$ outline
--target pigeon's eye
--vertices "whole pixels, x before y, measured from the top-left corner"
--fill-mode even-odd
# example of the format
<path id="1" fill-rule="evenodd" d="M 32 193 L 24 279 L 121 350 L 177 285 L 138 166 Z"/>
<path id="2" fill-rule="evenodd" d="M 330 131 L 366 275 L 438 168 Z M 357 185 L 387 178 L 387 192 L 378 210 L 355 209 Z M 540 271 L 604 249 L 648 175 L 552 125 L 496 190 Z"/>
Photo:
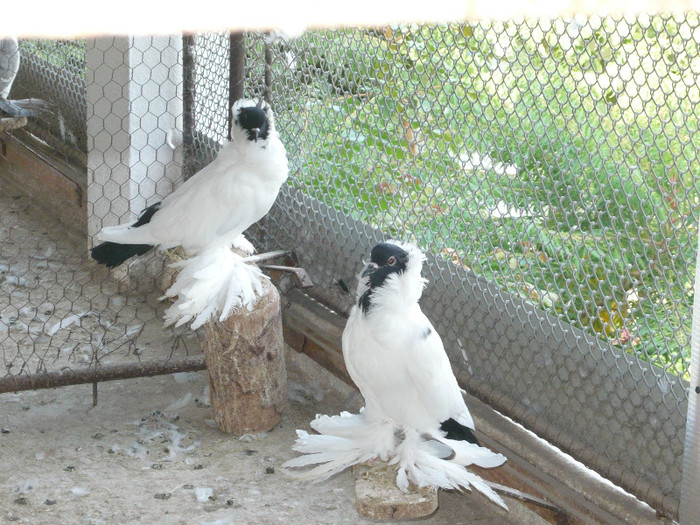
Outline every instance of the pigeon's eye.
<path id="1" fill-rule="evenodd" d="M 391 266 L 392 266 L 396 263 L 396 259 L 394 256 L 390 256 L 387 261 L 387 264 Z"/>

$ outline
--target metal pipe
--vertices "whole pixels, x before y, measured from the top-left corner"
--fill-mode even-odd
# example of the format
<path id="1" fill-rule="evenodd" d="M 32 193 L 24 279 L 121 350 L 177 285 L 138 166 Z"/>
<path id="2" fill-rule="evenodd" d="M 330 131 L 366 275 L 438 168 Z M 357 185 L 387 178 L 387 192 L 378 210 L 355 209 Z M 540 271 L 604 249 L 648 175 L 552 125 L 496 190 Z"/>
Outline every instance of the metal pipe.
<path id="1" fill-rule="evenodd" d="M 14 376 L 7 376 L 0 379 L 0 394 L 4 393 L 64 386 L 141 377 L 147 377 L 182 372 L 202 370 L 206 369 L 204 355 L 174 360 L 163 360 L 124 364 L 106 365 L 95 367 L 76 369 L 65 368 L 59 371 L 37 374 Z"/>
<path id="2" fill-rule="evenodd" d="M 697 253 L 694 288 L 695 298 L 692 312 L 691 349 L 691 360 L 690 364 L 691 378 L 688 393 L 688 405 L 684 452 L 683 472 L 681 487 L 681 498 L 679 516 L 681 523 L 690 523 L 700 517 L 700 499 L 698 495 L 698 487 L 700 487 L 700 300 L 700 249 Z"/>
<path id="3" fill-rule="evenodd" d="M 189 35 L 185 34 L 182 38 L 183 60 L 183 175 L 186 180 L 196 172 L 196 159 L 194 158 L 195 112 L 196 82 L 196 76 L 195 35 Z"/>
<path id="4" fill-rule="evenodd" d="M 272 54 L 271 45 L 265 42 L 264 47 L 264 61 L 265 65 L 264 70 L 264 97 L 269 104 L 271 101 L 272 72 L 272 60 L 273 62 Z"/>
<path id="5" fill-rule="evenodd" d="M 228 119 L 228 139 L 231 139 L 232 116 L 230 112 L 230 108 L 235 101 L 243 97 L 244 91 L 245 69 L 245 32 L 231 32 L 229 38 L 230 42 L 229 65 L 229 102 L 228 106 L 229 110 Z"/>

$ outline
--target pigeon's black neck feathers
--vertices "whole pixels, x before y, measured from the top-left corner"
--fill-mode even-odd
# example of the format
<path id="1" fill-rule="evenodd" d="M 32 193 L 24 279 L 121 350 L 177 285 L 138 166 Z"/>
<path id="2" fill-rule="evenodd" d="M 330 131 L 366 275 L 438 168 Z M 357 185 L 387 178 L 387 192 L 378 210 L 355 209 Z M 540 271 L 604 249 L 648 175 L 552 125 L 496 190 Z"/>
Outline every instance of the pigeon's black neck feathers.
<path id="1" fill-rule="evenodd" d="M 407 252 L 395 244 L 383 242 L 376 245 L 371 252 L 371 260 L 364 272 L 362 276 L 369 276 L 369 289 L 362 294 L 358 301 L 358 305 L 366 314 L 372 303 L 372 292 L 378 288 L 382 287 L 386 281 L 388 277 L 394 274 L 402 274 L 406 269 L 409 257 Z"/>
<path id="2" fill-rule="evenodd" d="M 371 303 L 372 288 L 367 289 L 360 297 L 358 301 L 358 305 L 363 313 L 367 313 L 370 307 Z"/>
<path id="3" fill-rule="evenodd" d="M 236 119 L 235 124 L 239 126 L 246 132 L 248 141 L 257 141 L 257 139 L 267 139 L 270 129 L 270 125 L 269 120 L 264 110 L 260 107 L 256 106 L 240 108 Z"/>

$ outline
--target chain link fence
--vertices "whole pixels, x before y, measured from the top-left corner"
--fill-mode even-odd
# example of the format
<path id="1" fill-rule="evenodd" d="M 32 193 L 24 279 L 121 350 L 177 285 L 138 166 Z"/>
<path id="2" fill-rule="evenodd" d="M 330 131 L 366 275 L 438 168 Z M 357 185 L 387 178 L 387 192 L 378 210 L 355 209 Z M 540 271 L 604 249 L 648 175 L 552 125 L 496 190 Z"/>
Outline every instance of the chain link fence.
<path id="1" fill-rule="evenodd" d="M 212 159 L 228 132 L 228 107 L 242 70 L 244 95 L 269 98 L 290 160 L 290 179 L 269 216 L 254 229 L 253 240 L 259 250 L 293 248 L 315 283 L 313 297 L 346 314 L 352 305 L 355 277 L 374 242 L 393 236 L 414 241 L 429 253 L 423 307 L 441 335 L 461 383 L 475 394 L 667 514 L 676 516 L 680 491 L 690 355 L 690 329 L 698 216 L 699 20 L 694 13 L 682 17 L 576 18 L 308 32 L 294 39 L 280 33 L 88 40 L 86 47 L 87 132 L 73 131 L 79 149 L 85 139 L 88 166 L 87 207 L 89 236 L 104 225 L 123 222 L 168 193 L 176 184 Z M 4 212 L 1 232 L 21 241 L 12 249 L 0 242 L 2 281 L 0 340 L 6 374 L 43 370 L 50 355 L 84 356 L 88 365 L 122 350 L 132 356 L 145 329 L 166 349 L 193 335 L 162 330 L 157 276 L 163 260 L 155 257 L 135 264 L 117 282 L 87 263 L 80 242 L 61 261 L 63 270 L 52 269 L 65 245 L 49 223 L 24 227 L 23 198 L 3 190 Z M 56 305 L 66 303 L 65 313 L 56 314 Z"/>

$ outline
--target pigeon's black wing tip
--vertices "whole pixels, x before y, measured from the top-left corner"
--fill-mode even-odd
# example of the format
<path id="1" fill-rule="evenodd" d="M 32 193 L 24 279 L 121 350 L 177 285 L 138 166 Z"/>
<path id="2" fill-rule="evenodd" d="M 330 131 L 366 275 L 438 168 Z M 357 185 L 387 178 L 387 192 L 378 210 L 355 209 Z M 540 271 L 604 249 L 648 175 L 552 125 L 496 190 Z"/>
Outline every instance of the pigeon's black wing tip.
<path id="1" fill-rule="evenodd" d="M 154 214 L 160 209 L 162 201 L 158 201 L 144 209 L 140 214 L 137 221 L 133 225 L 133 227 L 139 227 L 144 225 L 150 222 Z"/>
<path id="2" fill-rule="evenodd" d="M 91 255 L 94 260 L 110 269 L 117 267 L 133 256 L 142 255 L 152 249 L 154 245 L 142 244 L 120 244 L 112 242 L 105 242 L 91 249 Z"/>
<path id="3" fill-rule="evenodd" d="M 464 441 L 481 446 L 473 430 L 463 425 L 451 418 L 449 418 L 441 423 L 440 429 L 446 433 L 446 438 L 460 441 Z"/>

